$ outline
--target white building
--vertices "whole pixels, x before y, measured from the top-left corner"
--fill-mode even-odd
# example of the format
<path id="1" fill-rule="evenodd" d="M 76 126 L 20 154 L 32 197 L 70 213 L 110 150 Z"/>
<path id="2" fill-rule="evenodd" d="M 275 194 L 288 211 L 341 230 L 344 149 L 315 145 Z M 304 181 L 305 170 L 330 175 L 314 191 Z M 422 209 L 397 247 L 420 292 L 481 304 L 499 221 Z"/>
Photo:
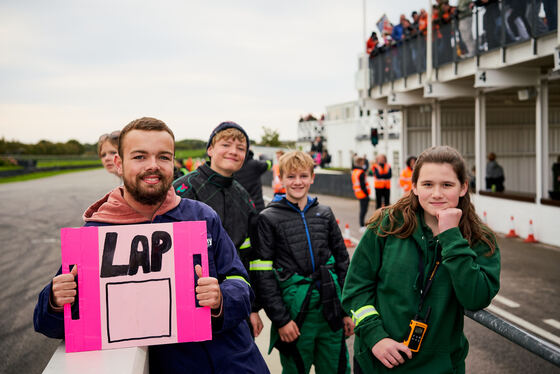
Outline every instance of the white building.
<path id="1" fill-rule="evenodd" d="M 366 155 L 371 160 L 376 153 L 385 153 L 393 168 L 393 175 L 397 176 L 408 155 L 417 155 L 429 146 L 446 144 L 454 147 L 462 153 L 470 167 L 476 166 L 476 191 L 472 197 L 478 213 L 482 216 L 484 212 L 489 225 L 498 232 L 507 233 L 513 228 L 521 238 L 527 238 L 531 229 L 538 241 L 559 246 L 560 201 L 552 198 L 552 165 L 560 155 L 560 35 L 558 30 L 548 30 L 541 14 L 531 18 L 532 32 L 512 38 L 503 32 L 498 45 L 488 45 L 481 37 L 485 24 L 475 23 L 476 14 L 453 22 L 472 22 L 471 30 L 474 38 L 468 50 L 456 55 L 455 41 L 452 36 L 449 48 L 438 48 L 439 39 L 432 44 L 421 38 L 411 39 L 376 56 L 370 62 L 368 54 L 359 56 L 359 68 L 355 78 L 359 100 L 327 107 L 327 114 L 322 131 L 333 160 L 332 166 L 350 167 L 351 154 Z M 494 151 L 505 172 L 505 192 L 497 193 L 486 190 L 485 182 L 486 154 Z M 378 128 L 380 136 L 378 147 L 372 148 L 369 137 L 369 128 Z M 439 28 L 440 33 L 452 32 L 452 23 Z M 475 8 L 479 18 L 486 8 Z M 385 127 L 389 128 L 389 137 L 385 139 Z M 426 63 L 418 57 L 422 52 Z"/>

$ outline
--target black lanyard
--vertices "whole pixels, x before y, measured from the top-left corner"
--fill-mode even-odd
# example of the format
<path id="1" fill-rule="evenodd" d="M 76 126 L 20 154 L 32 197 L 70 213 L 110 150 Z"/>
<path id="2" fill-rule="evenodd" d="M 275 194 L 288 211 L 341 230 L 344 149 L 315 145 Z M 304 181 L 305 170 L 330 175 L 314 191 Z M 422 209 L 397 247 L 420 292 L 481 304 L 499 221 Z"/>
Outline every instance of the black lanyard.
<path id="1" fill-rule="evenodd" d="M 426 297 L 431 288 L 436 273 L 441 263 L 441 253 L 438 249 L 439 242 L 436 238 L 436 244 L 435 248 L 436 252 L 436 260 L 435 264 L 433 268 L 430 272 L 430 275 L 423 287 L 421 291 L 417 317 L 418 317 L 422 310 L 423 304 Z M 423 282 L 424 276 L 424 260 L 422 251 L 419 247 L 418 251 L 419 253 L 419 273 Z M 427 321 L 429 314 L 429 310 L 424 319 Z"/>

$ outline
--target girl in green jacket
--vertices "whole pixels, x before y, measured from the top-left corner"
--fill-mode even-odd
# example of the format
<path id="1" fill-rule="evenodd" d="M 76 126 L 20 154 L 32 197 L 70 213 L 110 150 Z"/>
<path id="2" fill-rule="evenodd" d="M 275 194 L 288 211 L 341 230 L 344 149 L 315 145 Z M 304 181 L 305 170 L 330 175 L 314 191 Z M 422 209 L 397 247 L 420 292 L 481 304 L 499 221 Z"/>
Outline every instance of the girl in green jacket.
<path id="1" fill-rule="evenodd" d="M 488 306 L 499 289 L 500 257 L 494 234 L 477 216 L 469 196 L 466 164 L 459 152 L 449 146 L 437 146 L 426 150 L 419 156 L 412 175 L 412 193 L 405 195 L 395 204 L 377 211 L 368 223 L 368 229 L 362 238 L 352 258 L 343 290 L 343 308 L 354 318 L 356 339 L 354 344 L 356 373 L 406 372 L 411 373 L 464 373 L 468 344 L 463 332 L 464 309 L 477 310 Z"/>

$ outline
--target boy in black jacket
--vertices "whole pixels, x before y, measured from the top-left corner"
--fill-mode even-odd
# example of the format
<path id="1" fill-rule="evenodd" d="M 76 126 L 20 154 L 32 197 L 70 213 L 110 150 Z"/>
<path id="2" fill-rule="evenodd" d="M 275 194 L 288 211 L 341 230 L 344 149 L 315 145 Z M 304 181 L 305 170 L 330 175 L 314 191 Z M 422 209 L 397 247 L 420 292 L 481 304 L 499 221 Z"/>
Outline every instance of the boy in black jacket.
<path id="1" fill-rule="evenodd" d="M 280 178 L 286 190 L 286 195 L 276 197 L 259 215 L 258 224 L 260 257 L 257 287 L 265 310 L 272 323 L 270 352 L 275 345 L 279 350 L 284 373 L 307 373 L 314 364 L 316 373 L 350 373 L 350 368 L 345 338 L 353 334 L 353 323 L 350 317 L 344 315 L 340 303 L 341 292 L 349 262 L 348 254 L 338 225 L 331 209 L 308 197 L 308 191 L 314 179 L 314 163 L 310 156 L 300 151 L 285 153 L 279 160 Z"/>
<path id="2" fill-rule="evenodd" d="M 207 153 L 211 161 L 201 165 L 194 171 L 174 181 L 173 186 L 177 195 L 206 203 L 218 213 L 224 228 L 232 240 L 245 267 L 251 278 L 254 277 L 249 270 L 251 260 L 255 260 L 256 230 L 257 211 L 254 204 L 247 191 L 234 179 L 233 174 L 241 168 L 247 155 L 249 144 L 249 139 L 247 134 L 241 126 L 234 122 L 223 122 L 212 131 L 207 146 Z M 258 314 L 258 297 L 257 294 L 250 316 L 250 326 L 254 337 L 259 335 L 263 327 L 262 321 Z"/>

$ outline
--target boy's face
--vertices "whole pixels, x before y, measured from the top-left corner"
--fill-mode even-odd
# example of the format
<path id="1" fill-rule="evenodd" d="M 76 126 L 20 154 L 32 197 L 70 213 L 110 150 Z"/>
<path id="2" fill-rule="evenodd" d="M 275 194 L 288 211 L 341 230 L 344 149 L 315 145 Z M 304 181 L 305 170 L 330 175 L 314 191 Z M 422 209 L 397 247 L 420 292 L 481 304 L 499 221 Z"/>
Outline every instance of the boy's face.
<path id="1" fill-rule="evenodd" d="M 230 176 L 241 168 L 244 162 L 247 150 L 247 145 L 245 141 L 240 141 L 234 138 L 225 138 L 217 141 L 208 148 L 207 152 L 211 159 L 211 168 L 220 174 L 226 176 Z"/>
<path id="2" fill-rule="evenodd" d="M 286 190 L 286 198 L 293 202 L 299 202 L 307 198 L 307 194 L 311 185 L 314 181 L 314 173 L 307 169 L 300 169 L 296 170 L 283 171 L 284 172 L 281 178 L 282 183 Z"/>

